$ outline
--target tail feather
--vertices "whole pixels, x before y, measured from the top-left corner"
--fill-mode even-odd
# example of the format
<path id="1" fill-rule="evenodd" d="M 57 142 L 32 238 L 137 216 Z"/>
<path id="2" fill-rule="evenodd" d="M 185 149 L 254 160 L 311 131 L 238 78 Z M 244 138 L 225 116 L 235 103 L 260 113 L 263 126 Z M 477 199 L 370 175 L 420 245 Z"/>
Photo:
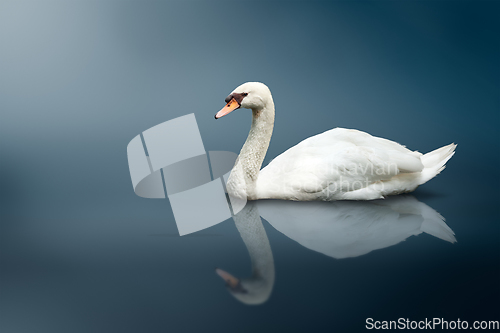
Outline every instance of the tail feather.
<path id="1" fill-rule="evenodd" d="M 452 144 L 439 148 L 426 154 L 421 156 L 421 160 L 425 168 L 421 171 L 421 178 L 419 183 L 420 185 L 426 182 L 434 177 L 444 170 L 446 166 L 446 162 L 455 154 L 456 144 L 452 143 Z"/>

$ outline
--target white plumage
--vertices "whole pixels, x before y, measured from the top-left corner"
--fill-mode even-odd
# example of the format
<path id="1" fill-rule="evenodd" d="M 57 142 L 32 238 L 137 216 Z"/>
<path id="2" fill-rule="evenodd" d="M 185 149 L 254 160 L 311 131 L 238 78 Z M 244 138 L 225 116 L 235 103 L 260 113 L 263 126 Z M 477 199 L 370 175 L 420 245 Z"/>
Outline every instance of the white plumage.
<path id="1" fill-rule="evenodd" d="M 248 82 L 235 89 L 228 98 L 229 104 L 215 116 L 219 118 L 240 107 L 252 109 L 253 117 L 250 132 L 231 173 L 227 186 L 230 195 L 251 200 L 262 199 L 278 199 L 304 201 L 319 200 L 329 201 L 338 200 L 370 200 L 412 191 L 438 174 L 443 170 L 447 161 L 453 156 L 456 145 L 451 144 L 424 155 L 416 151 L 412 151 L 395 142 L 374 136 L 358 130 L 336 128 L 306 139 L 286 151 L 274 159 L 264 169 L 260 169 L 269 145 L 274 124 L 274 103 L 268 87 L 261 83 Z"/>

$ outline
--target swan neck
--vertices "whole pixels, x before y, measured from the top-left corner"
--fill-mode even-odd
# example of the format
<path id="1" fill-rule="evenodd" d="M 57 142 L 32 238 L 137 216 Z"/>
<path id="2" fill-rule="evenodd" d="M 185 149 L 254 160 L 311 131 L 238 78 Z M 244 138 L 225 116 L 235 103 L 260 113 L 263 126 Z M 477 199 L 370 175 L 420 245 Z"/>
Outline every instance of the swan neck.
<path id="1" fill-rule="evenodd" d="M 252 124 L 247 139 L 240 152 L 237 163 L 241 169 L 244 182 L 246 185 L 246 196 L 251 200 L 256 199 L 255 189 L 258 176 L 264 159 L 268 149 L 272 134 L 274 125 L 274 105 L 271 101 L 265 108 L 252 110 Z"/>

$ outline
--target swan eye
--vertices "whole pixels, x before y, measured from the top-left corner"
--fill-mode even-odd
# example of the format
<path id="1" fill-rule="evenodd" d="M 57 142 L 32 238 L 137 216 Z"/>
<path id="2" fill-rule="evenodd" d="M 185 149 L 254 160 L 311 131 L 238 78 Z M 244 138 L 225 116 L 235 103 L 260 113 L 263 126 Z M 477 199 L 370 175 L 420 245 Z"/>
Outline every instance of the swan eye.
<path id="1" fill-rule="evenodd" d="M 248 95 L 248 93 L 231 93 L 225 100 L 225 102 L 228 103 L 233 99 L 237 101 L 240 106 L 241 106 L 242 101 L 244 97 Z"/>

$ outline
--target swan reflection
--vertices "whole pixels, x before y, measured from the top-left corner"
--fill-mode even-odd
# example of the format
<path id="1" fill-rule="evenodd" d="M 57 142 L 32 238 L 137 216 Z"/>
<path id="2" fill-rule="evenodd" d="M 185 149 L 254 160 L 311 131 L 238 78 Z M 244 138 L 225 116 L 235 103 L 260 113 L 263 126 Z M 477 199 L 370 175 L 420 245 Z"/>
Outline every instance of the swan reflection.
<path id="1" fill-rule="evenodd" d="M 370 252 L 397 244 L 411 236 L 426 233 L 448 242 L 455 243 L 454 232 L 449 228 L 440 214 L 411 195 L 391 197 L 383 200 L 367 201 L 301 202 L 271 200 L 250 202 L 237 214 L 233 218 L 251 258 L 252 270 L 252 277 L 240 279 L 221 269 L 216 270 L 217 274 L 226 281 L 226 285 L 231 294 L 242 303 L 254 305 L 264 303 L 269 297 L 273 288 L 275 276 L 274 260 L 269 242 L 261 220 L 261 216 L 280 232 L 307 248 L 337 259 L 361 256 Z"/>
<path id="2" fill-rule="evenodd" d="M 251 258 L 252 272 L 251 277 L 240 279 L 221 269 L 216 269 L 217 274 L 226 281 L 226 286 L 232 295 L 244 304 L 255 305 L 263 303 L 268 299 L 273 289 L 275 274 L 274 260 L 268 238 L 263 226 L 259 213 L 257 202 L 249 202 L 240 212 L 233 216 L 235 224 L 243 240 Z"/>
<path id="3" fill-rule="evenodd" d="M 454 232 L 446 225 L 443 217 L 433 209 L 419 201 L 414 196 L 393 196 L 386 199 L 365 202 L 361 201 L 339 201 L 330 203 L 314 202 L 260 201 L 258 205 L 260 215 L 279 231 L 300 244 L 310 249 L 338 259 L 363 255 L 372 251 L 394 245 L 413 235 L 417 235 L 424 232 L 446 241 L 455 242 Z"/>

